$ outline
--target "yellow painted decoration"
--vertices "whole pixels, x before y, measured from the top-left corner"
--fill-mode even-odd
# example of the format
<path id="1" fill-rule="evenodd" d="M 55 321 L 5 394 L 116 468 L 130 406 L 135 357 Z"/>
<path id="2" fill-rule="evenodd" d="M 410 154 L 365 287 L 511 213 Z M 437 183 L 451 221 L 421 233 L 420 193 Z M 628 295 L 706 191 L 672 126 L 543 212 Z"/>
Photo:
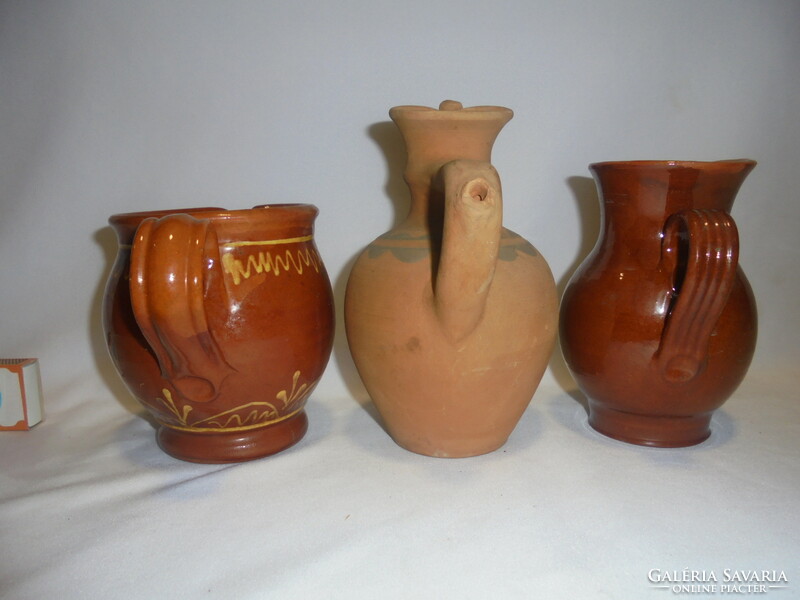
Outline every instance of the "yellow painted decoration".
<path id="1" fill-rule="evenodd" d="M 170 411 L 178 420 L 183 426 L 187 426 L 187 418 L 193 407 L 187 405 L 183 406 L 183 409 L 180 413 L 172 397 L 171 393 L 168 389 L 164 388 L 162 392 L 165 398 L 158 398 L 156 399 Z"/>
<path id="2" fill-rule="evenodd" d="M 243 279 L 248 279 L 255 274 L 272 273 L 276 276 L 291 269 L 299 274 L 303 274 L 304 270 L 311 266 L 318 274 L 321 260 L 312 246 L 295 250 L 287 250 L 282 253 L 278 252 L 264 251 L 249 254 L 244 261 L 236 258 L 230 253 L 226 253 L 221 256 L 223 270 L 231 276 L 235 285 L 240 284 Z"/>
<path id="3" fill-rule="evenodd" d="M 293 376 L 293 383 L 291 392 L 287 394 L 286 390 L 280 391 L 275 397 L 283 402 L 283 407 L 286 408 L 304 394 L 307 388 L 307 384 L 303 384 L 297 389 L 297 383 L 300 376 L 300 372 L 298 369 Z"/>
<path id="4" fill-rule="evenodd" d="M 240 431 L 268 426 L 290 418 L 302 410 L 302 404 L 290 413 L 281 416 L 275 404 L 266 401 L 250 402 L 189 423 L 188 417 L 193 408 L 189 405 L 185 405 L 179 408 L 176 404 L 170 391 L 166 388 L 161 390 L 165 398 L 157 398 L 158 402 L 168 410 L 177 420 L 178 424 L 166 422 L 159 420 L 162 425 L 176 430 L 194 432 L 212 431 L 217 432 L 223 431 L 228 432 Z M 291 391 L 281 390 L 276 395 L 276 399 L 282 402 L 281 411 L 303 399 L 310 386 L 306 383 L 297 386 L 302 372 L 294 371 Z"/>
<path id="5" fill-rule="evenodd" d="M 233 242 L 224 244 L 224 248 L 231 248 L 249 246 L 280 245 L 294 243 L 298 243 L 310 241 L 314 238 L 312 235 L 298 237 L 278 239 L 274 240 L 247 241 Z"/>

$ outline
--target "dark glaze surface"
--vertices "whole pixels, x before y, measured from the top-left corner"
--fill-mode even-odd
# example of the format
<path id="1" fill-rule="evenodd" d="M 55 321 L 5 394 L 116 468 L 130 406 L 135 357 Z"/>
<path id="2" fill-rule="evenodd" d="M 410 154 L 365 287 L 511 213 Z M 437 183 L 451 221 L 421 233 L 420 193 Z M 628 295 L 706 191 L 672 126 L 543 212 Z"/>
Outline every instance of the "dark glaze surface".
<path id="1" fill-rule="evenodd" d="M 322 374 L 331 352 L 334 325 L 333 300 L 329 280 L 313 241 L 313 222 L 318 210 L 311 205 L 275 205 L 240 211 L 201 209 L 118 215 L 109 219 L 119 238 L 120 249 L 107 286 L 103 319 L 110 354 L 128 389 L 160 423 L 159 442 L 166 452 L 181 459 L 198 462 L 236 462 L 273 454 L 301 440 L 308 426 L 303 406 Z M 131 254 L 141 271 L 131 278 Z M 196 245 L 202 249 L 193 255 L 187 248 Z"/>
<path id="2" fill-rule="evenodd" d="M 603 226 L 597 245 L 569 282 L 561 303 L 560 337 L 565 360 L 589 402 L 591 425 L 602 433 L 630 443 L 658 446 L 688 446 L 708 438 L 711 414 L 727 399 L 743 379 L 754 352 L 757 328 L 756 305 L 749 285 L 738 263 L 738 238 L 728 213 L 741 183 L 756 163 L 749 161 L 723 161 L 715 163 L 641 161 L 632 163 L 602 163 L 591 166 L 602 201 Z M 667 241 L 665 225 L 672 215 L 676 233 Z M 673 335 L 664 334 L 671 326 Z"/>

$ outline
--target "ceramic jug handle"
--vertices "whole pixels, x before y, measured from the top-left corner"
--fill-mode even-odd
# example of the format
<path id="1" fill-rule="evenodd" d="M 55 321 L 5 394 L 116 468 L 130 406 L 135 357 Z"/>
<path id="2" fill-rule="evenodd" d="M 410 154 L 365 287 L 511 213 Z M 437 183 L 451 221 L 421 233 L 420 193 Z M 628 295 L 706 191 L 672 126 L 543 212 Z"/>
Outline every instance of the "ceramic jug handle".
<path id="1" fill-rule="evenodd" d="M 131 300 L 135 319 L 158 361 L 162 374 L 185 399 L 197 402 L 206 402 L 215 398 L 225 377 L 232 372 L 210 331 L 206 316 L 205 295 L 213 270 L 219 263 L 217 236 L 210 221 L 195 218 L 185 214 L 172 214 L 159 219 L 150 218 L 143 221 L 136 232 L 131 254 L 130 286 Z"/>
<path id="2" fill-rule="evenodd" d="M 736 277 L 739 249 L 737 228 L 732 218 L 721 210 L 698 210 L 676 212 L 665 223 L 662 244 L 662 260 L 674 277 L 672 301 L 661 338 L 657 359 L 662 375 L 667 381 L 678 383 L 690 380 L 702 370 L 707 358 L 708 341 L 727 302 Z"/>

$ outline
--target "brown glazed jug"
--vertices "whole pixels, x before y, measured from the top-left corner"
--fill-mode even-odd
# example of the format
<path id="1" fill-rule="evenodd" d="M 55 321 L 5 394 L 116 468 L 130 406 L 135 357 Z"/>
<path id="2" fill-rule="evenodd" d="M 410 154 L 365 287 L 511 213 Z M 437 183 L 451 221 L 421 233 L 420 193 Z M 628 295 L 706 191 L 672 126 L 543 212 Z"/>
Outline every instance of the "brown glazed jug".
<path id="1" fill-rule="evenodd" d="M 502 197 L 499 177 L 489 161 L 494 140 L 513 114 L 509 109 L 491 106 L 463 108 L 459 102 L 444 101 L 438 110 L 420 106 L 397 106 L 389 112 L 405 139 L 408 161 L 404 176 L 412 194 L 409 216 L 395 228 L 373 241 L 357 259 L 348 281 L 345 303 L 345 319 L 348 341 L 356 367 L 390 435 L 401 446 L 413 452 L 436 457 L 463 457 L 488 453 L 503 445 L 531 400 L 546 367 L 557 332 L 557 297 L 552 275 L 543 257 L 522 237 L 502 227 Z"/>
<path id="2" fill-rule="evenodd" d="M 612 438 L 639 445 L 677 447 L 699 444 L 709 436 L 712 413 L 733 393 L 745 375 L 754 352 L 757 328 L 756 307 L 751 289 L 738 263 L 738 232 L 730 212 L 737 190 L 756 163 L 750 159 L 712 162 L 645 161 L 597 163 L 590 166 L 601 197 L 603 222 L 598 244 L 570 280 L 561 302 L 560 337 L 563 355 L 589 405 L 589 422 L 594 429 Z"/>
<path id="3" fill-rule="evenodd" d="M 303 407 L 323 372 L 331 352 L 333 336 L 333 300 L 328 276 L 313 240 L 313 224 L 318 210 L 310 205 L 271 205 L 232 211 L 210 208 L 112 215 L 109 221 L 119 239 L 119 251 L 105 291 L 103 322 L 110 354 L 126 385 L 158 423 L 158 442 L 165 452 L 183 460 L 207 463 L 239 462 L 274 454 L 301 440 L 309 425 Z"/>

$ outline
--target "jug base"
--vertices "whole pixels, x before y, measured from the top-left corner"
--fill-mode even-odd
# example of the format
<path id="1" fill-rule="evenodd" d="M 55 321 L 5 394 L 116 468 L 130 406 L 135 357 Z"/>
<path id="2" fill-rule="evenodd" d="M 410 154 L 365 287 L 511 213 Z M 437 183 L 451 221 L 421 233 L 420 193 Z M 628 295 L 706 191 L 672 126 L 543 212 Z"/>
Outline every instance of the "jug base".
<path id="1" fill-rule="evenodd" d="M 710 435 L 711 413 L 683 417 L 634 414 L 610 409 L 590 400 L 589 407 L 589 424 L 596 431 L 608 437 L 631 444 L 654 447 L 675 448 L 693 446 L 705 441 Z"/>
<path id="2" fill-rule="evenodd" d="M 443 458 L 447 459 L 468 458 L 488 454 L 502 448 L 506 443 L 509 436 L 505 436 L 500 439 L 494 438 L 486 440 L 466 440 L 442 442 L 431 442 L 427 440 L 423 442 L 415 439 L 409 439 L 398 437 L 393 435 L 392 438 L 395 443 L 402 448 L 413 453 L 434 458 Z"/>
<path id="3" fill-rule="evenodd" d="M 176 458 L 189 462 L 215 464 L 243 462 L 260 458 L 275 454 L 292 446 L 302 439 L 308 428 L 308 420 L 304 409 L 290 418 L 262 428 L 228 432 L 188 432 L 161 425 L 158 431 L 158 442 L 163 451 Z"/>

